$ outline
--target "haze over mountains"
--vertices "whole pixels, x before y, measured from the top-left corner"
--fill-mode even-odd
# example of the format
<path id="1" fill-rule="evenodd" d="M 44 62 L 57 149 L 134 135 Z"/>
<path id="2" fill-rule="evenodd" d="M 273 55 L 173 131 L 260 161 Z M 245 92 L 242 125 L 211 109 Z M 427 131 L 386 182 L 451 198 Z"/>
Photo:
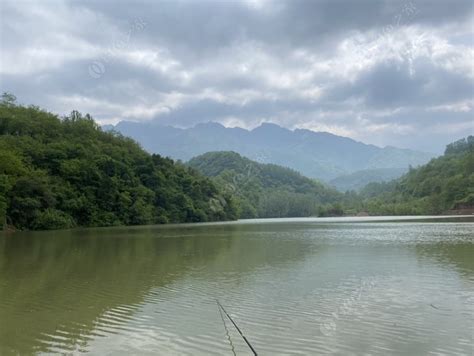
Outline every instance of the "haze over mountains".
<path id="1" fill-rule="evenodd" d="M 184 129 L 150 123 L 141 123 L 122 121 L 115 126 L 109 125 L 103 127 L 107 129 L 113 129 L 138 141 L 146 150 L 176 159 L 187 161 L 196 156 L 211 151 L 234 151 L 253 160 L 263 163 L 273 163 L 294 169 L 307 176 L 328 182 L 333 179 L 360 171 L 370 170 L 371 174 L 358 174 L 358 179 L 362 176 L 370 177 L 369 181 L 381 181 L 385 177 L 393 178 L 399 176 L 410 166 L 417 166 L 427 162 L 434 154 L 388 146 L 382 148 L 325 132 L 316 132 L 305 129 L 290 130 L 271 123 L 265 123 L 252 130 L 237 128 L 228 128 L 220 124 L 211 122 Z M 382 179 L 375 173 L 379 170 L 383 172 Z"/>
<path id="2" fill-rule="evenodd" d="M 408 167 L 403 168 L 383 168 L 362 170 L 358 171 L 348 174 L 337 177 L 329 181 L 329 184 L 335 187 L 341 191 L 346 191 L 351 190 L 358 191 L 363 188 L 370 183 L 378 183 L 387 182 L 400 177 L 408 171 Z"/>

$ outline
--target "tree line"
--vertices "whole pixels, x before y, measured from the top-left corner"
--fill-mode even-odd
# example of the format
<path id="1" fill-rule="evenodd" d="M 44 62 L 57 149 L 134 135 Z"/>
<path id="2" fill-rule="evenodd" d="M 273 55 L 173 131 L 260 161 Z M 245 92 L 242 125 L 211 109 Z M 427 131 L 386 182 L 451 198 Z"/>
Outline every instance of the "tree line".
<path id="1" fill-rule="evenodd" d="M 263 164 L 252 161 L 234 152 L 210 152 L 192 159 L 185 164 L 154 154 L 147 153 L 134 141 L 116 132 L 104 132 L 90 115 L 73 111 L 70 115 L 61 118 L 34 106 L 19 105 L 12 94 L 4 94 L 0 102 L 0 226 L 21 229 L 54 229 L 81 226 L 104 226 L 232 220 L 239 218 L 256 218 L 354 215 L 362 212 L 371 215 L 404 215 L 437 214 L 453 209 L 472 208 L 474 204 L 474 137 L 470 136 L 448 145 L 444 154 L 390 182 L 370 183 L 359 192 L 351 191 L 344 193 L 316 180 L 305 177 L 291 169 L 272 164 Z"/>
<path id="2" fill-rule="evenodd" d="M 250 160 L 234 152 L 210 152 L 191 159 L 187 164 L 213 180 L 223 190 L 234 196 L 238 218 L 296 217 L 315 216 L 336 216 L 364 214 L 373 215 L 412 215 L 439 214 L 455 209 L 474 209 L 474 137 L 470 136 L 448 145 L 444 154 L 417 168 L 410 168 L 408 173 L 399 178 L 389 182 L 369 183 L 360 192 L 352 191 L 341 193 L 322 183 L 303 176 L 294 170 L 271 164 L 261 164 Z"/>

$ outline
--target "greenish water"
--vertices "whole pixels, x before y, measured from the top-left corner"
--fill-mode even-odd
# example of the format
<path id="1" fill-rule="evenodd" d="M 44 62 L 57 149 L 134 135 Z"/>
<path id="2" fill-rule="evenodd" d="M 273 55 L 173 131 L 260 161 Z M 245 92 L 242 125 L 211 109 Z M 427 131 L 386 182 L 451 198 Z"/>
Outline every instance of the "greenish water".
<path id="1" fill-rule="evenodd" d="M 474 218 L 460 219 L 433 219 L 406 221 L 374 221 L 367 219 L 289 219 L 194 225 L 90 229 L 48 232 L 30 232 L 0 235 L 0 354 L 60 353 L 194 355 L 248 355 L 249 350 L 229 321 L 224 326 L 215 302 L 217 297 L 240 327 L 260 355 L 293 354 L 328 354 L 415 355 L 438 354 L 473 355 L 474 313 Z"/>

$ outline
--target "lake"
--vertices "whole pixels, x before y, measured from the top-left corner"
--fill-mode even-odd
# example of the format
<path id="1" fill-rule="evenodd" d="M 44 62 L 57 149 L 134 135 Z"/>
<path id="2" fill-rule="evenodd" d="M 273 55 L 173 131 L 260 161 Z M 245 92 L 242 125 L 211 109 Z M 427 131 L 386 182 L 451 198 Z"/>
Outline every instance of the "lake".
<path id="1" fill-rule="evenodd" d="M 398 218 L 286 219 L 254 220 L 225 223 L 83 229 L 41 232 L 20 232 L 0 235 L 0 355 L 55 353 L 194 355 L 250 355 L 250 350 L 229 320 L 221 317 L 216 300 L 222 304 L 260 355 L 359 354 L 384 355 L 473 354 L 474 316 L 474 218 Z"/>

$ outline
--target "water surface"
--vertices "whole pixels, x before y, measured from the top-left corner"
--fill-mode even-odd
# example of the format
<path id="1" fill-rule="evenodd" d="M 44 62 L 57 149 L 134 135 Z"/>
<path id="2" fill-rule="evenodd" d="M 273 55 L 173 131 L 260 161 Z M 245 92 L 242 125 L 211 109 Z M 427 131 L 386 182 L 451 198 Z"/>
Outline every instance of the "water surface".
<path id="1" fill-rule="evenodd" d="M 363 219 L 284 219 L 235 222 L 231 223 L 89 229 L 47 232 L 28 232 L 0 235 L 0 355 L 57 353 L 196 355 L 248 355 L 249 350 L 229 321 L 223 323 L 215 302 L 217 297 L 261 355 L 289 355 L 326 354 L 417 355 L 434 354 L 473 355 L 474 313 L 474 218 L 426 219 L 421 220 Z"/>

